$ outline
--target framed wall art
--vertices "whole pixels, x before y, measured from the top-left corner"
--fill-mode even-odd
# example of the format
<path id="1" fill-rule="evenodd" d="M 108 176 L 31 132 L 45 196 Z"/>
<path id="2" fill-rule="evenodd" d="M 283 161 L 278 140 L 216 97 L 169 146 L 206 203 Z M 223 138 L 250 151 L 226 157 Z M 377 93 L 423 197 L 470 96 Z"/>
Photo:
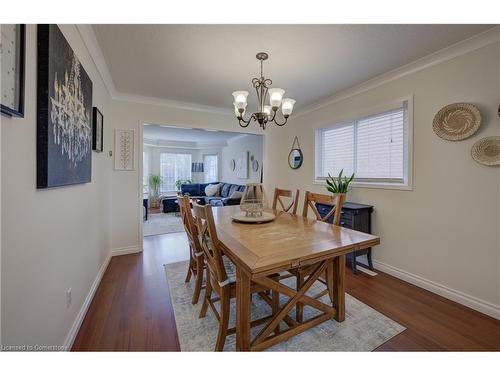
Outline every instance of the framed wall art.
<path id="1" fill-rule="evenodd" d="M 92 117 L 92 82 L 74 52 L 57 25 L 38 25 L 38 47 L 37 54 L 38 60 L 37 83 L 37 188 L 46 188 L 91 182 Z"/>
<path id="2" fill-rule="evenodd" d="M 115 129 L 115 150 L 114 169 L 124 171 L 130 171 L 134 170 L 134 130 L 126 129 Z"/>
<path id="3" fill-rule="evenodd" d="M 249 175 L 249 167 L 248 169 L 249 163 L 249 152 L 247 151 L 241 151 L 243 152 L 239 152 L 236 161 L 236 174 L 238 178 L 243 179 L 248 179 Z"/>
<path id="4" fill-rule="evenodd" d="M 92 145 L 92 149 L 97 152 L 103 152 L 103 116 L 97 107 L 93 107 L 93 120 L 92 122 L 93 126 Z"/>
<path id="5" fill-rule="evenodd" d="M 26 26 L 22 24 L 2 24 L 0 27 L 1 40 L 0 38 L 0 59 L 1 75 L 0 80 L 1 84 L 0 109 L 0 113 L 10 116 L 24 117 L 25 61 L 25 42 Z"/>

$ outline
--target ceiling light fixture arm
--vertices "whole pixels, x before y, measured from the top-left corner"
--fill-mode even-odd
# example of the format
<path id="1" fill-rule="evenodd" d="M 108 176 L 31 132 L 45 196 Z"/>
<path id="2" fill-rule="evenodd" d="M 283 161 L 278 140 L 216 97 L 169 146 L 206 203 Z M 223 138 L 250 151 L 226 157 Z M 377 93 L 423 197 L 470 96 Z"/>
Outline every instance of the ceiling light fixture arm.
<path id="1" fill-rule="evenodd" d="M 269 122 L 273 122 L 278 126 L 284 126 L 287 122 L 289 116 L 288 115 L 284 115 L 284 122 L 280 123 L 277 121 L 276 117 L 278 108 L 273 108 L 273 116 L 269 121 Z"/>

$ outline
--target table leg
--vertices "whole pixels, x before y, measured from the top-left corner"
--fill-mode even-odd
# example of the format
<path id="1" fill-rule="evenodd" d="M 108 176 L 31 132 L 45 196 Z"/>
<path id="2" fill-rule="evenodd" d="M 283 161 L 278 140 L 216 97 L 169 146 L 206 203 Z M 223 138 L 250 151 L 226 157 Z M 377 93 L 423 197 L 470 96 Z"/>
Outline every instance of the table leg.
<path id="1" fill-rule="evenodd" d="M 330 259 L 326 262 L 328 262 L 326 270 L 326 278 L 327 288 L 330 300 L 332 304 L 332 306 L 335 300 L 334 289 L 334 272 L 333 259 Z"/>
<path id="2" fill-rule="evenodd" d="M 239 267 L 237 267 L 236 274 L 236 324 L 236 350 L 241 351 L 250 351 L 250 318 L 251 296 L 250 287 L 251 281 L 248 275 Z"/>
<path id="3" fill-rule="evenodd" d="M 341 255 L 333 259 L 333 267 L 334 281 L 333 286 L 334 300 L 333 304 L 336 310 L 335 320 L 341 322 L 345 320 L 345 259 L 345 255 Z"/>

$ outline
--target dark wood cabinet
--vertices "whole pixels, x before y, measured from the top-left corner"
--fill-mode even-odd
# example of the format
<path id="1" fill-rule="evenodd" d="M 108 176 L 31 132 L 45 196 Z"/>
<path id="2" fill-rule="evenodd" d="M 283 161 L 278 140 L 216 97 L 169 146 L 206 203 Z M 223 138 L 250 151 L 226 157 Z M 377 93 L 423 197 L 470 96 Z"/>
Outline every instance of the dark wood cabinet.
<path id="1" fill-rule="evenodd" d="M 340 226 L 367 233 L 371 233 L 371 215 L 373 211 L 373 206 L 350 202 L 346 202 L 343 207 L 340 222 Z M 371 247 L 364 249 L 358 250 L 346 256 L 350 260 L 353 272 L 357 273 L 357 267 L 356 257 L 366 255 L 367 257 L 369 268 L 373 269 L 371 253 Z M 329 213 L 333 206 L 317 203 L 316 206 L 319 213 L 322 217 Z M 330 224 L 333 220 L 333 215 L 329 220 Z"/>

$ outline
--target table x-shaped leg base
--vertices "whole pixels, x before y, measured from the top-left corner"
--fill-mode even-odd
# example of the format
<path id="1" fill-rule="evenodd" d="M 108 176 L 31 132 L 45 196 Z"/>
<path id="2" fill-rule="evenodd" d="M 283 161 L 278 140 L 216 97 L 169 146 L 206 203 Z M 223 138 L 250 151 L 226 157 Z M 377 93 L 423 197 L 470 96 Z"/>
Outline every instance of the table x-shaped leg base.
<path id="1" fill-rule="evenodd" d="M 302 332 L 327 320 L 333 318 L 340 320 L 344 318 L 339 318 L 337 309 L 305 294 L 319 277 L 323 274 L 326 269 L 332 267 L 333 262 L 332 258 L 321 262 L 316 265 L 313 271 L 299 290 L 295 290 L 268 277 L 255 278 L 254 282 L 285 295 L 291 298 L 287 302 L 266 325 L 253 340 L 250 345 L 250 350 L 256 351 L 261 350 L 287 339 Z M 292 319 L 288 314 L 297 303 L 308 305 L 322 312 L 322 313 L 300 323 Z M 279 325 L 282 320 L 289 326 L 284 330 L 279 330 Z"/>

